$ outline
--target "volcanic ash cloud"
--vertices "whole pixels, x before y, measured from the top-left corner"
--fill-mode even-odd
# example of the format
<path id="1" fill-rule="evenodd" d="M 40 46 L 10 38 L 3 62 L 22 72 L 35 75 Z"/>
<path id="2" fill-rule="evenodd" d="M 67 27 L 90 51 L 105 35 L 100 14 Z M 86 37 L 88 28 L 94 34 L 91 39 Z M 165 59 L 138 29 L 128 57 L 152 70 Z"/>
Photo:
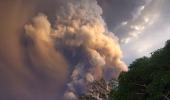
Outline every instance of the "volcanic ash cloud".
<path id="1" fill-rule="evenodd" d="M 65 90 L 64 97 L 67 100 L 74 100 L 78 98 L 76 96 L 86 92 L 85 88 L 87 84 L 92 82 L 101 78 L 107 77 L 114 78 L 122 71 L 127 71 L 128 69 L 127 67 L 121 59 L 122 53 L 119 46 L 117 37 L 112 33 L 107 30 L 105 23 L 101 16 L 102 14 L 102 10 L 98 4 L 96 0 L 64 0 L 62 5 L 61 5 L 59 14 L 56 15 L 56 19 L 55 24 L 51 27 L 49 22 L 45 16 L 41 14 L 34 18 L 33 22 L 34 27 L 31 25 L 25 25 L 26 32 L 35 35 L 31 38 L 39 38 L 46 42 L 50 45 L 51 49 L 55 49 L 51 47 L 53 46 L 60 50 L 65 57 L 69 64 L 68 73 L 69 73 L 68 77 L 67 89 Z M 42 55 L 45 55 L 44 58 L 46 57 L 50 58 L 50 56 L 44 52 L 42 52 Z M 36 41 L 39 43 L 38 46 L 41 46 L 41 42 Z M 41 50 L 45 50 L 45 47 L 42 47 Z M 56 63 L 50 62 L 52 65 Z M 44 29 L 40 27 L 45 26 Z M 74 59 L 74 63 L 72 62 Z"/>

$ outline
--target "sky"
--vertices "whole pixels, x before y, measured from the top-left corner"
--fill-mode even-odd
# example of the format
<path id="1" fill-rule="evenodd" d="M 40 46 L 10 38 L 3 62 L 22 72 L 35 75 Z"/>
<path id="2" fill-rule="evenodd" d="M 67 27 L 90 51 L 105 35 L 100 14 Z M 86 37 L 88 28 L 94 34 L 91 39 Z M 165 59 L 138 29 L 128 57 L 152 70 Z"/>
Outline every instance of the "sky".
<path id="1" fill-rule="evenodd" d="M 146 56 L 150 56 L 150 53 L 162 47 L 165 43 L 170 37 L 169 26 L 170 28 L 170 23 L 169 19 L 170 15 L 169 13 L 170 7 L 169 8 L 170 1 L 168 0 L 137 0 L 139 1 L 133 0 L 127 0 L 129 1 L 123 0 L 110 0 L 102 1 L 104 0 L 99 0 L 99 2 L 103 8 L 103 12 L 104 12 L 103 16 L 106 21 L 108 28 L 119 37 L 120 41 L 120 44 L 123 51 L 124 57 L 123 56 L 124 61 L 128 64 L 132 63 L 135 59 L 141 57 Z"/>
<path id="2" fill-rule="evenodd" d="M 96 80 L 103 78 L 106 80 L 110 80 L 112 78 L 117 78 L 122 71 L 128 71 L 128 65 L 134 61 L 137 58 L 145 56 L 150 56 L 150 53 L 164 46 L 166 40 L 170 39 L 170 0 L 28 0 L 0 0 L 0 69 L 0 99 L 3 100 L 77 100 L 77 96 L 86 92 L 86 88 L 88 84 Z"/>

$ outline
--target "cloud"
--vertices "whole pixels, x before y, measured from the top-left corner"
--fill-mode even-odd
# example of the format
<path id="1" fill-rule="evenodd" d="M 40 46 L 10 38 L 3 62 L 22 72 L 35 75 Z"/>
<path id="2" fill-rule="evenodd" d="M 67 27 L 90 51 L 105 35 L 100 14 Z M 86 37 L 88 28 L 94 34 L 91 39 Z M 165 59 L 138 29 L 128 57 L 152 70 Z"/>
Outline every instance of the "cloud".
<path id="1" fill-rule="evenodd" d="M 72 66 L 73 72 L 71 69 L 70 72 L 72 75 L 70 82 L 68 84 L 68 90 L 66 91 L 71 91 L 77 95 L 83 93 L 85 88 L 88 83 L 101 78 L 104 76 L 103 70 L 110 68 L 115 69 L 112 73 L 116 73 L 119 74 L 119 72 L 123 71 L 127 71 L 127 67 L 121 59 L 122 56 L 120 48 L 116 37 L 110 35 L 114 33 L 109 33 L 105 26 L 105 23 L 101 16 L 102 14 L 102 10 L 95 0 L 86 0 L 76 1 L 70 0 L 72 1 L 66 2 L 61 9 L 61 14 L 57 15 L 57 19 L 52 32 L 51 36 L 55 42 L 56 46 L 57 47 L 61 48 L 61 51 L 67 51 L 64 49 L 70 49 L 69 52 L 70 53 L 75 56 L 75 58 L 73 57 L 71 58 L 77 60 L 75 64 L 72 65 L 72 62 L 70 62 Z M 80 59 L 76 59 L 76 58 L 79 54 L 81 57 Z M 67 57 L 69 61 L 69 57 L 65 56 Z M 117 76 L 113 76 L 111 77 L 115 77 Z M 112 75 L 114 74 L 109 74 Z"/>
<path id="2" fill-rule="evenodd" d="M 49 38 L 51 30 L 51 26 L 49 22 L 50 21 L 48 21 L 46 16 L 42 14 L 40 14 L 33 19 L 33 24 L 25 25 L 25 30 L 27 35 L 29 35 L 29 37 L 34 38 L 34 40 L 38 39 L 36 40 L 41 39 L 43 41 L 49 42 L 50 40 L 50 36 Z"/>
<path id="3" fill-rule="evenodd" d="M 118 33 L 125 34 L 120 37 L 119 37 L 121 42 L 123 43 L 127 43 L 131 41 L 135 38 L 138 38 L 144 31 L 145 30 L 155 23 L 156 22 L 160 15 L 160 7 L 162 3 L 161 1 L 157 0 L 158 1 L 154 1 L 150 2 L 152 1 L 146 3 L 145 6 L 141 6 L 139 7 L 140 11 L 140 13 L 135 13 L 137 17 L 135 17 L 131 20 L 127 21 L 129 23 L 124 25 L 122 23 L 115 31 Z"/>
<path id="4" fill-rule="evenodd" d="M 116 31 L 114 30 L 118 28 L 121 23 L 127 21 L 131 20 L 135 18 L 135 15 L 137 18 L 139 14 L 140 15 L 141 12 L 147 4 L 148 4 L 153 0 L 127 0 L 129 1 L 123 0 L 97 0 L 100 6 L 102 7 L 103 11 L 103 15 L 102 15 L 107 24 L 107 25 L 109 29 L 109 30 L 114 31 Z M 118 37 L 122 37 L 124 35 L 120 33 L 115 33 Z"/>
<path id="5" fill-rule="evenodd" d="M 64 95 L 65 98 L 63 99 L 68 100 L 78 100 L 77 96 L 74 96 L 76 95 L 72 92 L 66 92 Z"/>
<path id="6" fill-rule="evenodd" d="M 128 43 L 124 44 L 121 45 L 122 49 L 124 52 L 124 60 L 129 64 L 134 60 L 137 58 L 141 57 L 145 55 L 146 56 L 150 56 L 150 53 L 158 49 L 163 47 L 166 40 L 168 40 L 170 36 L 170 32 L 169 30 L 170 24 L 167 18 L 169 18 L 170 14 L 168 12 L 170 8 L 169 9 L 168 3 L 169 5 L 169 0 L 168 0 L 161 1 L 161 8 L 159 5 L 159 12 L 160 10 L 159 18 L 155 20 L 154 24 L 151 24 L 150 27 L 147 27 L 138 38 L 134 38 L 129 41 Z"/>
<path id="7" fill-rule="evenodd" d="M 55 100 L 63 85 L 64 84 L 67 72 L 67 64 L 64 58 L 61 53 L 54 48 L 52 42 L 48 41 L 47 37 L 46 37 L 49 31 L 49 24 L 45 16 L 40 16 L 36 17 L 33 21 L 34 25 L 30 23 L 26 29 L 28 34 L 23 33 L 23 26 L 28 20 L 32 15 L 31 6 L 25 5 L 21 2 L 17 1 L 12 2 L 6 1 L 2 1 L 0 5 L 1 16 L 0 21 L 0 27 L 1 25 L 0 34 L 0 82 L 1 80 L 0 86 L 1 90 L 0 91 L 0 100 L 10 100 L 8 99 L 16 100 L 27 100 L 25 99 L 34 100 L 45 100 L 49 99 L 51 100 Z"/>
<path id="8" fill-rule="evenodd" d="M 2 71 L 0 79 L 4 82 L 0 84 L 2 88 L 1 92 L 5 92 L 2 98 L 7 98 L 5 95 L 12 98 L 17 100 L 20 98 L 24 99 L 37 100 L 45 100 L 64 99 L 60 96 L 70 97 L 67 99 L 75 99 L 77 95 L 81 94 L 86 92 L 86 85 L 94 81 L 104 77 L 105 79 L 114 78 L 118 76 L 121 71 L 127 71 L 128 69 L 125 63 L 121 60 L 122 56 L 122 52 L 121 52 L 117 37 L 107 29 L 106 24 L 102 17 L 103 10 L 98 4 L 97 0 L 72 0 L 52 1 L 48 3 L 44 0 L 42 1 L 38 0 L 34 1 L 31 0 L 24 3 L 24 1 L 18 1 L 19 5 L 12 2 L 13 3 L 8 5 L 8 2 L 4 2 L 6 3 L 8 9 L 6 10 L 7 14 L 4 13 L 1 22 L 4 23 L 0 25 L 5 27 L 1 29 L 0 37 L 1 35 L 0 44 L 0 63 Z M 46 14 L 38 14 L 31 20 L 32 16 L 40 12 L 44 13 Z M 47 5 L 53 5 L 54 2 L 55 7 L 48 8 Z M 20 14 L 21 18 L 15 17 Z M 55 8 L 59 6 L 56 10 L 50 10 Z M 63 92 L 65 87 L 66 89 L 64 94 Z M 6 16 L 9 21 L 5 20 Z M 13 6 L 15 8 L 9 8 Z M 14 13 L 9 14 L 14 11 Z M 4 6 L 3 9 L 4 12 Z"/>

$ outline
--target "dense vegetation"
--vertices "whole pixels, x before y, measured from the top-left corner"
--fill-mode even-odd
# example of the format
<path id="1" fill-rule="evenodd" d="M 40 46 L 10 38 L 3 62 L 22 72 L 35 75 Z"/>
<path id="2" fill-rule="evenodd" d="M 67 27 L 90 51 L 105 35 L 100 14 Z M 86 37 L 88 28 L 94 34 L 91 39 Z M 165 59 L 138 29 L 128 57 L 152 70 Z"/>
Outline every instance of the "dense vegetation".
<path id="1" fill-rule="evenodd" d="M 170 100 L 170 39 L 168 42 L 167 40 L 165 47 L 158 50 L 152 53 L 151 52 L 151 57 L 145 57 L 138 59 L 132 63 L 129 67 L 129 71 L 121 74 L 119 77 L 118 82 L 119 80 L 119 85 L 116 90 L 114 88 L 110 94 L 110 99 L 113 100 Z"/>

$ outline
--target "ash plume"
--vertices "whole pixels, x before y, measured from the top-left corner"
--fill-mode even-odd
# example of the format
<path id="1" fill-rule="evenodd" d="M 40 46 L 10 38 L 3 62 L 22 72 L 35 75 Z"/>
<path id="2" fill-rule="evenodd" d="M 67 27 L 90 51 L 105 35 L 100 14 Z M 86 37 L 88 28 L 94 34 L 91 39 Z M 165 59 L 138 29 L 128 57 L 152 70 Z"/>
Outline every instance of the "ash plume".
<path id="1" fill-rule="evenodd" d="M 80 95 L 86 92 L 86 86 L 90 83 L 96 80 L 100 80 L 102 77 L 106 80 L 117 77 L 121 71 L 127 71 L 128 69 L 124 62 L 121 60 L 122 54 L 119 46 L 118 39 L 113 33 L 109 32 L 103 19 L 101 16 L 102 14 L 102 9 L 98 4 L 96 0 L 58 0 L 61 2 L 60 9 L 55 10 L 57 11 L 55 18 L 57 19 L 53 22 L 49 21 L 48 16 L 44 14 L 39 14 L 30 21 L 26 16 L 22 24 L 15 29 L 21 28 L 22 25 L 27 22 L 24 27 L 24 32 L 19 32 L 15 30 L 15 34 L 13 34 L 13 31 L 8 32 L 7 30 L 12 28 L 5 29 L 0 35 L 2 36 L 0 42 L 0 56 L 1 54 L 0 60 L 1 76 L 5 75 L 7 79 L 0 77 L 3 82 L 4 83 L 0 83 L 0 87 L 5 87 L 0 90 L 2 92 L 7 92 L 7 96 L 3 96 L 2 100 L 6 100 L 8 98 L 12 98 L 12 100 L 76 100 L 78 95 Z M 8 37 L 10 40 L 8 43 L 6 40 Z M 5 48 L 3 43 L 8 44 Z M 33 14 L 28 14 L 30 18 Z M 16 87 L 18 89 L 12 89 Z M 14 80 L 17 79 L 17 82 Z"/>
<path id="2" fill-rule="evenodd" d="M 29 24 L 25 26 L 25 32 L 22 31 L 22 28 L 32 14 L 32 12 L 28 6 L 24 6 L 23 3 L 17 0 L 16 1 L 2 0 L 0 4 L 0 8 L 1 13 L 0 20 L 0 59 L 0 100 L 54 100 L 58 99 L 59 95 L 63 88 L 63 84 L 65 84 L 65 80 L 67 75 L 67 62 L 63 56 L 59 51 L 54 48 L 53 44 L 50 40 L 48 35 L 51 30 L 50 24 L 47 19 L 44 15 L 39 15 L 33 19 L 33 21 Z"/>
<path id="3" fill-rule="evenodd" d="M 67 57 L 69 55 L 66 55 L 67 61 L 68 60 L 75 59 L 75 63 L 74 64 L 70 64 L 71 70 L 69 70 L 70 74 L 69 81 L 67 85 L 68 87 L 65 93 L 65 97 L 71 95 L 71 99 L 77 95 L 79 95 L 85 92 L 85 88 L 87 84 L 99 79 L 103 78 L 104 76 L 107 77 L 113 78 L 118 76 L 118 74 L 122 71 L 126 71 L 128 70 L 126 66 L 122 60 L 121 62 L 122 53 L 119 46 L 117 37 L 107 30 L 105 23 L 101 16 L 102 14 L 102 10 L 99 5 L 98 5 L 96 0 L 70 0 L 65 2 L 65 3 L 62 8 L 61 6 L 60 12 L 61 11 L 57 16 L 56 21 L 51 33 L 51 37 L 56 45 L 56 47 L 59 47 L 61 51 L 67 51 L 71 57 Z M 80 56 L 79 60 L 77 57 Z M 111 70 L 112 71 L 107 71 L 107 70 Z M 71 60 L 70 63 L 72 63 Z M 75 96 L 72 95 L 75 94 Z M 107 73 L 109 72 L 110 74 Z"/>

